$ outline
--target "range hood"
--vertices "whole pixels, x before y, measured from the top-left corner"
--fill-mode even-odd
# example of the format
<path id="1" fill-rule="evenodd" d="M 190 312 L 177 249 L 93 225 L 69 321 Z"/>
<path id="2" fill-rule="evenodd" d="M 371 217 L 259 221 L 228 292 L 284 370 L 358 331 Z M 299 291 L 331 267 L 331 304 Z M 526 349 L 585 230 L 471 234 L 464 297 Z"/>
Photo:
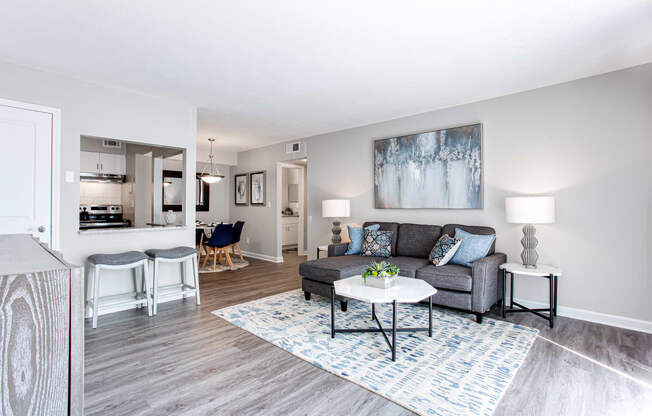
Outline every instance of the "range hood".
<path id="1" fill-rule="evenodd" d="M 80 172 L 80 182 L 86 182 L 109 183 L 125 183 L 125 175 L 109 174 L 98 173 Z"/>

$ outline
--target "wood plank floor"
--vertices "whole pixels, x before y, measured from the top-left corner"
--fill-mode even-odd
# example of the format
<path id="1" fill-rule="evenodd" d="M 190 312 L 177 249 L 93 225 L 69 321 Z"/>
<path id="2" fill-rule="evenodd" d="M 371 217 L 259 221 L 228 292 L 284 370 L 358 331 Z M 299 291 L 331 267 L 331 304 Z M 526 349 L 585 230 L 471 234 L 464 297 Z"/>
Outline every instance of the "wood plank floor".
<path id="1" fill-rule="evenodd" d="M 192 298 L 160 304 L 158 316 L 151 318 L 141 311 L 132 310 L 101 316 L 97 330 L 86 325 L 85 411 L 87 415 L 357 415 L 410 415 L 409 411 L 352 383 L 324 371 L 212 315 L 212 310 L 301 287 L 297 264 L 305 258 L 286 252 L 284 264 L 276 264 L 250 259 L 250 266 L 240 270 L 200 275 L 202 305 L 197 309 Z M 509 317 L 510 321 L 538 328 L 540 335 L 498 407 L 495 415 L 635 415 L 652 414 L 652 390 L 626 377 L 556 345 L 560 344 L 617 371 L 652 385 L 652 335 L 560 317 L 554 330 L 549 329 L 546 322 L 529 314 L 516 314 Z"/>

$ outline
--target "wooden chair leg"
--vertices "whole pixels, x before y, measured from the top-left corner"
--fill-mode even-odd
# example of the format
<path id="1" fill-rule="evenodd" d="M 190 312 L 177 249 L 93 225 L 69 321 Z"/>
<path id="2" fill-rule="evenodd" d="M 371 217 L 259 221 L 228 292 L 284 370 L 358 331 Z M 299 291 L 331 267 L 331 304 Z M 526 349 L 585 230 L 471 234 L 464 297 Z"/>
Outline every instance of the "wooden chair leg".
<path id="1" fill-rule="evenodd" d="M 236 245 L 238 250 L 239 256 L 242 261 L 244 261 L 244 260 L 241 248 L 238 242 Z"/>
<path id="2" fill-rule="evenodd" d="M 208 252 L 207 252 L 204 258 L 204 260 L 202 264 L 202 267 L 206 267 L 207 262 L 210 256 Z"/>
<path id="3" fill-rule="evenodd" d="M 223 250 L 224 249 L 220 248 L 218 250 L 218 261 L 221 265 L 223 261 L 222 259 L 223 253 L 222 255 Z"/>
<path id="4" fill-rule="evenodd" d="M 213 270 L 216 271 L 217 253 L 218 249 L 216 248 L 214 248 L 213 251 Z"/>
<path id="5" fill-rule="evenodd" d="M 230 256 L 228 250 L 228 248 L 227 247 L 224 251 L 225 253 L 226 261 L 230 268 L 233 268 L 233 264 Z"/>

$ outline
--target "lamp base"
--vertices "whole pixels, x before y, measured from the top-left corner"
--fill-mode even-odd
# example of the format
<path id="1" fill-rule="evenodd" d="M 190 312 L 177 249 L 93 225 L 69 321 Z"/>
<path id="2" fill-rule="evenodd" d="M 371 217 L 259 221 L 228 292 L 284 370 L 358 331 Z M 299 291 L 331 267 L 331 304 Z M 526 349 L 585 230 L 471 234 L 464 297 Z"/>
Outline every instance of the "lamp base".
<path id="1" fill-rule="evenodd" d="M 339 218 L 334 218 L 332 222 L 332 236 L 331 241 L 333 244 L 337 244 L 341 242 L 341 226 L 340 228 L 341 223 Z"/>
<path id="2" fill-rule="evenodd" d="M 521 241 L 523 248 L 521 255 L 521 257 L 523 264 L 526 268 L 536 268 L 536 264 L 538 259 L 538 253 L 536 252 L 536 248 L 538 244 L 538 241 L 535 236 L 536 230 L 535 226 L 532 224 L 525 224 L 522 229 L 524 235 Z"/>

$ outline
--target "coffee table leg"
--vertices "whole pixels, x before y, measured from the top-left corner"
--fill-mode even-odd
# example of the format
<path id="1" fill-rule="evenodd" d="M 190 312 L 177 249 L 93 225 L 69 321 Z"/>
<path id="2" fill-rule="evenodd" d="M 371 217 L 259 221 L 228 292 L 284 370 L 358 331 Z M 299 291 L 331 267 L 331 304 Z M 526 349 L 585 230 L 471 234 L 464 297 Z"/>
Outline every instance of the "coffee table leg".
<path id="1" fill-rule="evenodd" d="M 334 287 L 335 286 L 331 287 L 331 338 L 335 338 L 335 309 L 334 305 L 335 295 L 335 291 Z"/>
<path id="2" fill-rule="evenodd" d="M 397 303 L 395 299 L 393 302 L 393 309 L 392 330 L 392 361 L 396 361 L 396 332 L 397 310 Z"/>
<path id="3" fill-rule="evenodd" d="M 371 320 L 373 321 L 375 318 L 375 304 L 373 303 L 371 303 Z"/>
<path id="4" fill-rule="evenodd" d="M 429 337 L 432 337 L 432 296 L 430 296 L 429 299 L 429 325 L 428 329 Z"/>

